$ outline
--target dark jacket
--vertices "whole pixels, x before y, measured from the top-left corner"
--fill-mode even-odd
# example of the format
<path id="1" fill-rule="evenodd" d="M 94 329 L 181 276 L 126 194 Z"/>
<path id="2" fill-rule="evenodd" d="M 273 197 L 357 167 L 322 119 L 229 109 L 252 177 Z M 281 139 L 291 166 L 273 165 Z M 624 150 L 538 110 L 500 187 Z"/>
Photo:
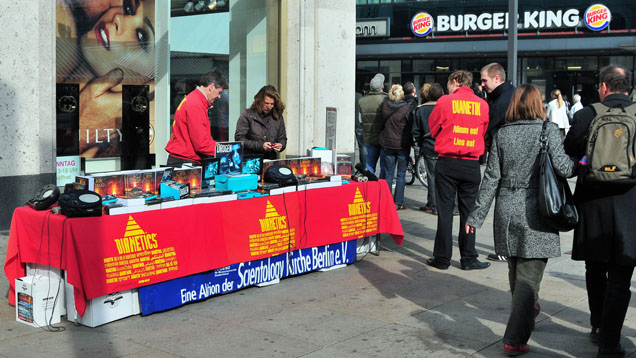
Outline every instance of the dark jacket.
<path id="1" fill-rule="evenodd" d="M 244 141 L 244 154 L 263 154 L 265 159 L 277 159 L 277 152 L 273 150 L 269 151 L 264 151 L 263 146 L 264 142 L 278 143 L 282 144 L 281 152 L 285 150 L 287 140 L 284 120 L 282 114 L 277 120 L 270 115 L 266 116 L 262 116 L 257 112 L 250 109 L 246 109 L 239 118 L 235 133 L 235 141 Z"/>
<path id="2" fill-rule="evenodd" d="M 358 101 L 360 108 L 360 112 L 362 119 L 362 127 L 365 144 L 370 145 L 379 145 L 379 136 L 383 126 L 382 109 L 382 103 L 386 100 L 388 100 L 388 96 L 386 93 L 372 91 Z"/>
<path id="3" fill-rule="evenodd" d="M 384 121 L 384 127 L 380 134 L 379 143 L 382 147 L 394 149 L 399 149 L 410 148 L 411 144 L 411 136 L 410 132 L 411 126 L 409 123 L 409 114 L 411 109 L 408 103 L 403 100 L 397 101 L 392 101 L 388 100 L 383 103 L 382 110 L 382 117 Z"/>
<path id="4" fill-rule="evenodd" d="M 489 122 L 486 134 L 486 140 L 489 141 L 500 126 L 501 127 L 505 122 L 505 115 L 511 100 L 515 87 L 508 82 L 504 82 L 497 87 L 490 93 L 488 94 L 487 101 L 489 105 Z"/>
<path id="5" fill-rule="evenodd" d="M 435 151 L 435 139 L 430 134 L 430 128 L 428 123 L 429 117 L 434 108 L 436 102 L 430 101 L 418 106 L 415 115 L 415 119 L 413 123 L 413 127 L 412 132 L 415 142 L 420 148 L 424 155 L 431 157 L 437 157 L 437 153 Z"/>
<path id="6" fill-rule="evenodd" d="M 636 186 L 618 186 L 605 183 L 591 183 L 585 180 L 585 167 L 581 167 L 574 196 L 580 218 L 574 233 L 572 259 L 577 260 L 586 260 L 598 262 L 611 262 L 619 265 L 630 266 L 636 265 Z M 585 153 L 586 143 L 590 124 L 595 115 L 595 111 L 589 106 L 575 112 L 573 123 L 564 142 L 566 153 L 580 159 Z M 610 94 L 602 103 L 609 107 L 627 107 L 632 103 L 628 96 L 623 94 Z"/>

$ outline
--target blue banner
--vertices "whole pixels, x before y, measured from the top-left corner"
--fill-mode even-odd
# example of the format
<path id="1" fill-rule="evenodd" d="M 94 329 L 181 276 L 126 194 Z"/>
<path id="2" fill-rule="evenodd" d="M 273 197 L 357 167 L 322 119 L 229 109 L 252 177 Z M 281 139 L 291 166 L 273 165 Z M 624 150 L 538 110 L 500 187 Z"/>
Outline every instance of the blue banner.
<path id="1" fill-rule="evenodd" d="M 190 302 L 206 299 L 212 296 L 230 292 L 254 285 L 305 273 L 312 271 L 355 262 L 356 256 L 356 239 L 335 244 L 294 251 L 265 259 L 235 264 L 207 272 L 183 277 L 152 285 L 138 288 L 142 315 L 165 310 L 180 306 Z"/>

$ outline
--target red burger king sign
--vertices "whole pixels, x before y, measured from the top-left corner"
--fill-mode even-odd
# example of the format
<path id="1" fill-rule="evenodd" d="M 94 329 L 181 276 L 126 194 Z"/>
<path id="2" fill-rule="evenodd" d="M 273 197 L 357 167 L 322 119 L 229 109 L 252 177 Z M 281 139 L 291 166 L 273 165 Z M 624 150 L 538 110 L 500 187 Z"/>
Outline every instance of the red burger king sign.
<path id="1" fill-rule="evenodd" d="M 411 29 L 414 34 L 419 37 L 424 37 L 428 35 L 432 32 L 433 26 L 433 17 L 426 12 L 420 12 L 413 17 L 411 21 Z"/>
<path id="2" fill-rule="evenodd" d="M 606 28 L 610 24 L 611 18 L 611 13 L 609 9 L 605 6 L 601 4 L 594 4 L 587 9 L 584 15 L 584 19 L 586 26 L 590 29 L 594 31 L 600 31 Z"/>

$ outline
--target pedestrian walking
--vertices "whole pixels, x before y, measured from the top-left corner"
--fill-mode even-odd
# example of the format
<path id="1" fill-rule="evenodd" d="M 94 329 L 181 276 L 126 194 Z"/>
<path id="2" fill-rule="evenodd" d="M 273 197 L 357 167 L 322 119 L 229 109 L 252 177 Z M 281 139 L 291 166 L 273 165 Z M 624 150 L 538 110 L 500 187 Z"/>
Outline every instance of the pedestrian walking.
<path id="1" fill-rule="evenodd" d="M 495 254 L 508 257 L 509 281 L 512 297 L 511 309 L 503 340 L 505 353 L 512 355 L 527 353 L 529 349 L 527 342 L 534 327 L 534 320 L 539 313 L 538 294 L 543 272 L 549 258 L 561 256 L 559 233 L 542 222 L 537 213 L 540 143 L 545 115 L 542 105 L 540 92 L 534 85 L 520 85 L 514 92 L 505 117 L 506 124 L 494 135 L 488 159 L 487 168 L 482 181 L 475 207 L 467 221 L 465 229 L 467 234 L 482 226 L 494 198 L 495 201 L 494 224 Z M 565 154 L 561 137 L 557 125 L 549 123 L 546 129 L 550 154 L 555 171 L 562 177 L 568 177 L 572 175 L 576 163 Z"/>

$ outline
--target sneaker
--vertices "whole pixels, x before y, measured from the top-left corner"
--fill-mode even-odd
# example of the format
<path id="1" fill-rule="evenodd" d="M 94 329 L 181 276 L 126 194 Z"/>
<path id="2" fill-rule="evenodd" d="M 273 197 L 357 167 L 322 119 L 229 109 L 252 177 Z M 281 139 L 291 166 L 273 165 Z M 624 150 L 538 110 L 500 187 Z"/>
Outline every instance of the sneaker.
<path id="1" fill-rule="evenodd" d="M 505 262 L 507 261 L 507 257 L 502 255 L 490 254 L 487 257 L 488 260 L 493 261 L 501 262 Z"/>
<path id="2" fill-rule="evenodd" d="M 528 353 L 530 349 L 529 345 L 525 344 L 521 344 L 511 345 L 505 344 L 504 347 L 504 353 L 505 353 L 509 356 L 515 356 L 524 354 Z"/>
<path id="3" fill-rule="evenodd" d="M 405 210 L 408 208 L 403 205 L 397 205 L 396 208 L 396 210 Z"/>

